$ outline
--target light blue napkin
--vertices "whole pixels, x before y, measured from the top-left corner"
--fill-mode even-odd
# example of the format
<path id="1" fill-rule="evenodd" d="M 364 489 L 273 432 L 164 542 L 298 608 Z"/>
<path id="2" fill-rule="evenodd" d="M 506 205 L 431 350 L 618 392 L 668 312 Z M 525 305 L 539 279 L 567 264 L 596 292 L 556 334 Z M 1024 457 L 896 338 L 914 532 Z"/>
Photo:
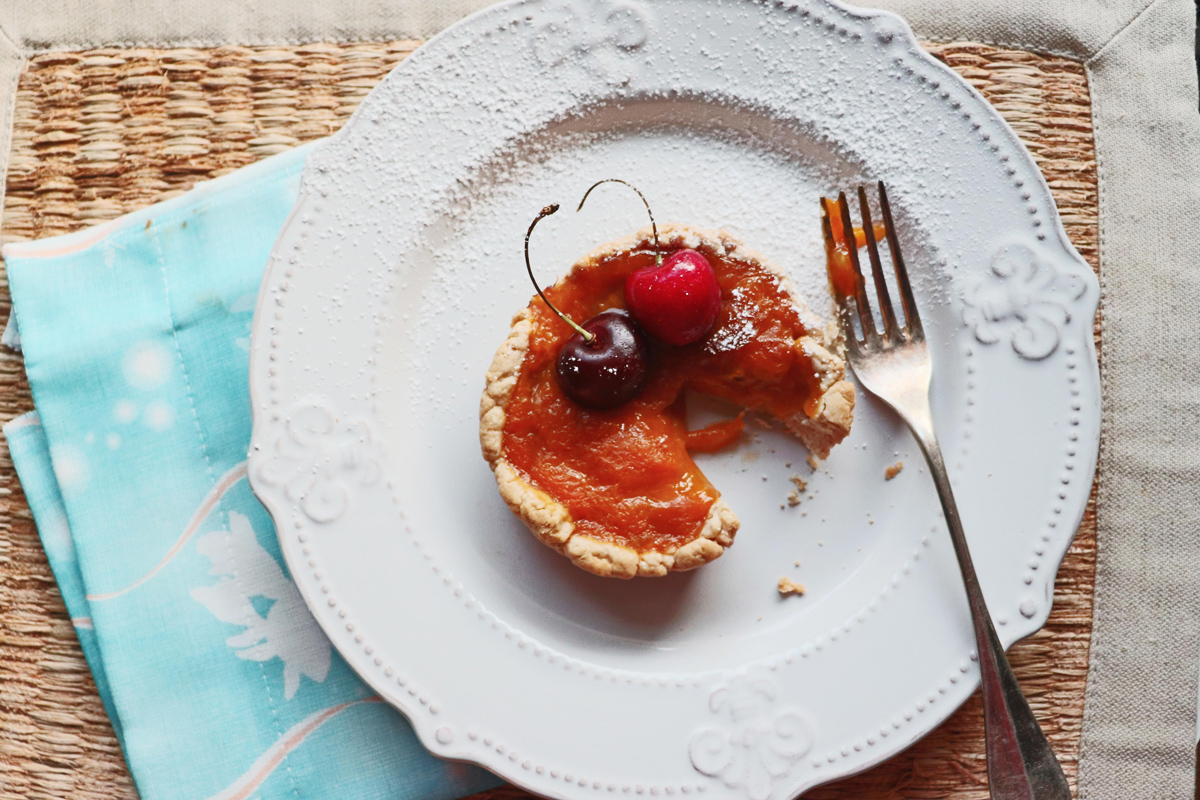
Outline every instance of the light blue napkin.
<path id="1" fill-rule="evenodd" d="M 204 185 L 184 196 L 75 234 L 3 248 L 36 411 L 5 426 L 11 453 L 59 585 L 143 800 L 453 798 L 498 785 L 496 778 L 476 768 L 439 761 L 423 750 L 404 718 L 376 698 L 342 661 L 312 619 L 284 568 L 271 520 L 253 496 L 244 474 L 251 424 L 247 382 L 250 326 L 259 283 L 274 240 L 296 198 L 307 148 L 296 149 Z"/>

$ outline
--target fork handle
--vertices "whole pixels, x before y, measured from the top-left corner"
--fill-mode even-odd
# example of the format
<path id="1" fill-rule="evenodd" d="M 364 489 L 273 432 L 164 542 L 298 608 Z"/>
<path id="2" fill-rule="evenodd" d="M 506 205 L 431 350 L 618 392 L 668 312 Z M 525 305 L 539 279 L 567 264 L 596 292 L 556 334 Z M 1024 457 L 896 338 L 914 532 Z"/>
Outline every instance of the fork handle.
<path id="1" fill-rule="evenodd" d="M 920 418 L 904 417 L 923 452 L 930 467 L 964 582 L 979 654 L 990 796 L 995 800 L 1071 800 L 1071 790 L 1063 771 L 1020 688 L 996 633 L 976 574 L 930 414 L 927 410 Z"/>

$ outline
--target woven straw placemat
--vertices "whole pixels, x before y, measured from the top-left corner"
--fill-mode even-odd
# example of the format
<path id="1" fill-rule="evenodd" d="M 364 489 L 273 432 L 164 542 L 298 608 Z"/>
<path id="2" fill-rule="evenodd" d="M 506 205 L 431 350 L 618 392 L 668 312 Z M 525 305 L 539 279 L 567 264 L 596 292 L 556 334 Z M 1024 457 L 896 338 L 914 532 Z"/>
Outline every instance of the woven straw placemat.
<path id="1" fill-rule="evenodd" d="M 368 91 L 420 43 L 407 42 L 186 50 L 105 50 L 53 53 L 34 58 L 20 81 L 2 225 L 5 241 L 44 237 L 69 232 L 179 194 L 199 180 L 212 178 L 305 141 L 326 136 L 341 126 Z M 136 794 L 55 586 L 5 446 L 0 447 L 0 800 L 127 800 Z M 968 43 L 927 45 L 986 96 L 1021 136 L 1047 177 L 1071 240 L 1094 268 L 1098 268 L 1097 188 L 1089 96 L 1083 66 L 1074 61 Z M 1076 769 L 1091 623 L 1095 554 L 1095 509 L 1092 505 L 1058 575 L 1053 613 L 1045 629 L 1012 649 L 1012 662 L 1027 696 L 1073 779 Z M 811 793 L 813 798 L 987 798 L 981 704 L 978 693 L 944 725 L 899 757 L 866 773 Z M 34 407 L 19 356 L 0 351 L 0 423 Z M 0 285 L 0 320 L 9 316 L 7 283 Z M 493 798 L 523 796 L 516 788 L 485 793 Z"/>

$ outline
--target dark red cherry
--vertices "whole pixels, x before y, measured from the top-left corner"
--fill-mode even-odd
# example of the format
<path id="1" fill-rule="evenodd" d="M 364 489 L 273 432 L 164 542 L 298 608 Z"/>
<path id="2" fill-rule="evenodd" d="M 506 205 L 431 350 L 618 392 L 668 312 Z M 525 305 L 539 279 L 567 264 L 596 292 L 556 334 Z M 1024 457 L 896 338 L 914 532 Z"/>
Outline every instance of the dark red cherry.
<path id="1" fill-rule="evenodd" d="M 594 337 L 589 343 L 580 333 L 573 334 L 561 347 L 556 366 L 560 386 L 571 399 L 584 406 L 597 409 L 611 409 L 636 397 L 642 389 L 647 375 L 647 347 L 644 335 L 630 314 L 623 309 L 609 309 L 589 319 L 581 327 Z"/>
<path id="2" fill-rule="evenodd" d="M 712 327 L 720 311 L 721 291 L 712 268 L 705 256 L 695 250 L 685 249 L 674 253 L 659 265 L 638 270 L 628 276 L 625 287 L 626 303 L 634 317 L 648 333 L 669 344 L 684 345 L 700 340 Z"/>

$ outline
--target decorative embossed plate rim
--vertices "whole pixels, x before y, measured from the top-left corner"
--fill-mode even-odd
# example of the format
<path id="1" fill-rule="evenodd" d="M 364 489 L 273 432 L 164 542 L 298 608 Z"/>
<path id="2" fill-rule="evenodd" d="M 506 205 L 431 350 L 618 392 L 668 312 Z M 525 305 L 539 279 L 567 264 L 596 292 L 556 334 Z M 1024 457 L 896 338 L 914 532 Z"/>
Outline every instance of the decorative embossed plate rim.
<path id="1" fill-rule="evenodd" d="M 850 163 L 856 176 L 885 178 L 898 198 L 908 260 L 933 265 L 934 278 L 916 288 L 935 335 L 935 411 L 986 594 L 1006 645 L 1038 629 L 1049 613 L 1054 574 L 1084 510 L 1099 444 L 1099 378 L 1090 327 L 1100 295 L 1096 278 L 1067 242 L 1048 189 L 1017 137 L 972 89 L 921 50 L 902 21 L 887 13 L 854 11 L 834 2 L 527 0 L 485 9 L 434 39 L 389 76 L 338 135 L 309 160 L 300 200 L 274 248 L 256 313 L 250 360 L 254 428 L 250 482 L 273 516 L 290 570 L 315 616 L 348 662 L 385 698 L 408 716 L 422 740 L 437 755 L 476 762 L 537 793 L 566 798 L 614 794 L 707 794 L 749 798 L 787 797 L 877 763 L 931 730 L 971 693 L 978 678 L 955 568 L 929 496 L 913 502 L 845 581 L 763 633 L 719 647 L 718 639 L 670 642 L 672 653 L 626 636 L 602 646 L 554 636 L 555 626 L 498 596 L 477 563 L 492 556 L 464 545 L 489 533 L 431 526 L 423 515 L 431 504 L 470 505 L 477 497 L 456 485 L 418 494 L 440 466 L 416 445 L 423 420 L 401 420 L 398 410 L 420 394 L 402 372 L 423 369 L 416 342 L 435 350 L 463 331 L 419 314 L 429 279 L 465 280 L 437 257 L 457 245 L 477 271 L 488 264 L 453 236 L 469 229 L 472 209 L 460 195 L 506 179 L 493 165 L 531 136 L 631 116 L 645 97 L 687 115 L 696 103 L 813 143 L 817 157 Z M 739 575 L 729 554 L 704 575 Z M 868 400 L 855 430 L 874 424 Z M 481 461 L 453 468 L 487 472 Z M 698 44 L 697 31 L 722 32 Z M 445 404 L 459 403 L 447 382 Z"/>

